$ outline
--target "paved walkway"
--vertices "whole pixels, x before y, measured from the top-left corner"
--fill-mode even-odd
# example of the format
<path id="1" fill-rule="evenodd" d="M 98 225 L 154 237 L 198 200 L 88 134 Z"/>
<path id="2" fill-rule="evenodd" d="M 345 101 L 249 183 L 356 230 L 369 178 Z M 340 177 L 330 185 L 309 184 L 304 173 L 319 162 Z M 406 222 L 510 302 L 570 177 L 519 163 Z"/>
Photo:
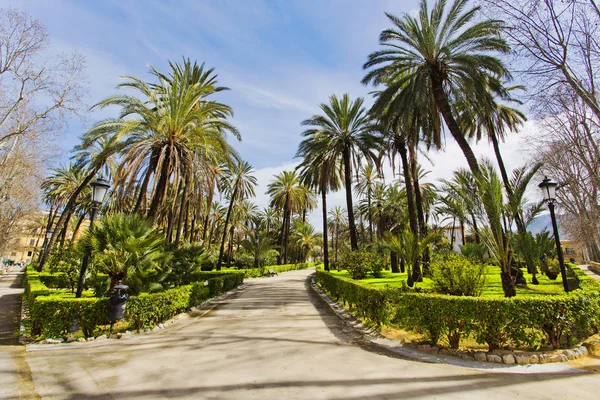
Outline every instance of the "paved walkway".
<path id="1" fill-rule="evenodd" d="M 600 381 L 599 374 L 578 372 L 543 374 L 512 374 L 470 369 L 442 364 L 427 364 L 394 357 L 367 345 L 342 323 L 306 283 L 310 270 L 285 273 L 273 278 L 249 280 L 246 288 L 201 318 L 192 318 L 147 336 L 129 336 L 119 340 L 41 347 L 42 351 L 27 351 L 26 358 L 33 373 L 36 391 L 44 399 L 143 399 L 166 398 L 211 399 L 402 399 L 425 398 L 462 399 L 505 399 L 510 398 L 537 399 L 596 399 Z"/>
<path id="2" fill-rule="evenodd" d="M 597 274 L 589 268 L 589 265 L 578 265 L 579 268 L 582 269 L 585 274 L 591 277 L 596 280 L 600 281 L 600 275 Z"/>
<path id="3" fill-rule="evenodd" d="M 16 334 L 20 322 L 21 302 L 21 295 L 23 291 L 23 280 L 24 272 L 14 267 L 4 274 L 0 275 L 0 399 L 19 398 L 36 398 L 33 388 L 30 371 L 24 357 L 25 350 L 23 346 L 19 346 Z"/>

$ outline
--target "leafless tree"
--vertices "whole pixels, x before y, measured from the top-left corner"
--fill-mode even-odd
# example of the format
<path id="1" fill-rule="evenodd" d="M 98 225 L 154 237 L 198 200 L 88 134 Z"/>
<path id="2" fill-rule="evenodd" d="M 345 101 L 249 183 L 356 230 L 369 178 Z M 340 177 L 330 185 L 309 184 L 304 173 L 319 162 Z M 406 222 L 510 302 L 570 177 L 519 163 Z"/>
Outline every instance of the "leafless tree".
<path id="1" fill-rule="evenodd" d="M 596 117 L 600 120 L 600 103 L 598 99 L 600 63 L 600 8 L 596 0 L 479 0 L 486 5 L 483 10 L 508 24 L 506 31 L 515 55 L 512 66 L 521 76 L 530 96 L 535 99 L 536 110 L 543 114 L 547 114 L 544 105 L 549 96 L 553 96 L 556 89 L 566 85 L 579 97 Z"/>
<path id="2" fill-rule="evenodd" d="M 50 41 L 43 25 L 38 21 L 30 17 L 23 11 L 12 9 L 0 9 L 0 149 L 10 147 L 21 136 L 42 136 L 59 131 L 68 115 L 80 110 L 83 85 L 85 60 L 83 56 L 77 53 L 53 55 L 49 50 Z M 4 157 L 8 156 L 11 152 L 5 152 Z"/>
<path id="3" fill-rule="evenodd" d="M 583 100 L 572 91 L 565 92 L 555 92 L 555 96 L 546 105 L 548 112 L 552 114 L 539 122 L 543 134 L 538 133 L 530 142 L 535 143 L 535 157 L 544 164 L 541 171 L 554 178 L 561 184 L 557 194 L 562 216 L 561 225 L 571 237 L 586 245 L 591 259 L 600 260 L 600 137 L 600 126 L 599 121 Z"/>
<path id="4" fill-rule="evenodd" d="M 0 254 L 9 245 L 22 225 L 22 219 L 28 214 L 39 209 L 39 185 L 44 175 L 44 162 L 49 154 L 49 140 L 64 127 L 69 117 L 81 110 L 84 78 L 83 74 L 85 63 L 84 59 L 79 53 L 59 54 L 52 52 L 48 35 L 43 25 L 22 11 L 13 9 L 0 9 Z"/>

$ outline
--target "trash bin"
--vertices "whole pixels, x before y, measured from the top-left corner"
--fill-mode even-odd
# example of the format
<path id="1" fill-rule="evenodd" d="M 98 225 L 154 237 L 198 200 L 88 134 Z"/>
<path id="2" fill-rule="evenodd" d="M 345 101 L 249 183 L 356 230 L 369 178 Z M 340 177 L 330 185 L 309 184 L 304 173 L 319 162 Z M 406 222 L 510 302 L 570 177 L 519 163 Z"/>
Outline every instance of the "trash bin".
<path id="1" fill-rule="evenodd" d="M 114 323 L 116 321 L 123 319 L 125 315 L 126 304 L 128 297 L 127 291 L 129 286 L 121 284 L 119 280 L 119 283 L 114 287 L 114 291 L 110 297 L 109 308 L 109 321 Z"/>

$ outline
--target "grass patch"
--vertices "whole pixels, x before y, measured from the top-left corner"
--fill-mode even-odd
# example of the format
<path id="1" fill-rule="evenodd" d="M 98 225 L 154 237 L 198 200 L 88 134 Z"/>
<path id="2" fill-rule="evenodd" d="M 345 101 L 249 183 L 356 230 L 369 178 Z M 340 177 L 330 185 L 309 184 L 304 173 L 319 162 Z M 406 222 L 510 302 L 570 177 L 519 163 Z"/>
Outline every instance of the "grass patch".
<path id="1" fill-rule="evenodd" d="M 530 297 L 565 294 L 560 276 L 554 281 L 541 274 L 536 275 L 540 285 L 535 285 L 531 284 L 532 275 L 524 271 L 528 286 L 519 286 L 517 289 L 517 297 Z M 390 289 L 401 288 L 407 280 L 407 273 L 394 273 L 383 270 L 381 278 L 375 278 L 369 275 L 366 279 L 353 281 L 361 286 L 383 290 Z M 504 297 L 500 275 L 500 268 L 495 266 L 488 266 L 486 273 L 486 282 L 483 290 L 482 297 Z M 425 277 L 422 282 L 416 282 L 414 287 L 429 291 L 433 290 L 433 285 L 431 279 Z M 339 271 L 333 270 L 329 271 L 334 275 L 345 279 L 352 280 L 351 274 L 347 271 Z"/>

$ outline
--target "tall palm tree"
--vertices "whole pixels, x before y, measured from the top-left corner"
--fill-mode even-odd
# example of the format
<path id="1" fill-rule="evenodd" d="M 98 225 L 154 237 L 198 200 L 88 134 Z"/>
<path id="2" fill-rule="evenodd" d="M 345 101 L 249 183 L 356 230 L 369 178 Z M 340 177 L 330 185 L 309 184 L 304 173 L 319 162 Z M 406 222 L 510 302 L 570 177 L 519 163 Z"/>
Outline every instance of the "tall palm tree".
<path id="1" fill-rule="evenodd" d="M 180 185 L 187 188 L 186 181 L 198 165 L 217 165 L 223 162 L 230 162 L 233 151 L 226 141 L 225 133 L 230 132 L 240 140 L 239 132 L 226 119 L 234 114 L 228 105 L 205 99 L 211 95 L 228 89 L 216 86 L 216 76 L 213 69 L 207 69 L 185 59 L 183 63 L 170 63 L 171 72 L 167 76 L 150 66 L 150 72 L 155 82 L 149 83 L 133 76 L 124 76 L 124 82 L 117 87 L 133 90 L 139 94 L 141 98 L 130 95 L 114 95 L 95 105 L 99 109 L 115 105 L 122 108 L 118 118 L 102 121 L 87 133 L 93 138 L 113 131 L 125 138 L 127 145 L 123 152 L 122 164 L 126 170 L 123 179 L 131 183 L 139 176 L 143 177 L 137 204 L 145 195 L 152 176 L 152 198 L 146 215 L 154 221 L 165 202 L 170 181 L 175 185 L 173 205 L 180 194 L 185 197 L 186 191 L 179 191 Z"/>
<path id="2" fill-rule="evenodd" d="M 416 103 L 433 113 L 442 116 L 449 131 L 463 152 L 473 173 L 479 170 L 478 162 L 457 120 L 456 103 L 475 109 L 492 101 L 492 91 L 499 93 L 504 92 L 501 82 L 503 78 L 510 79 L 510 74 L 503 62 L 491 53 L 506 53 L 510 50 L 508 44 L 500 35 L 505 25 L 501 20 L 484 19 L 478 22 L 473 21 L 481 7 L 475 7 L 463 12 L 469 0 L 455 0 L 446 13 L 446 0 L 437 0 L 430 13 L 426 0 L 421 0 L 418 18 L 405 13 L 402 18 L 386 14 L 395 27 L 383 31 L 380 36 L 380 42 L 385 48 L 371 54 L 364 65 L 365 69 L 384 64 L 370 71 L 363 79 L 364 84 L 371 82 L 378 84 L 391 82 L 377 101 L 383 103 L 375 106 L 385 107 L 391 98 L 396 98 L 395 105 L 409 109 Z M 438 136 L 441 128 L 439 121 L 431 125 Z"/>
<path id="3" fill-rule="evenodd" d="M 322 234 L 316 232 L 314 227 L 310 224 L 305 222 L 299 222 L 294 230 L 294 239 L 295 243 L 300 250 L 300 258 L 302 262 L 306 262 L 307 257 L 314 248 L 322 243 L 323 238 Z"/>
<path id="4" fill-rule="evenodd" d="M 283 217 L 281 233 L 279 243 L 282 254 L 281 260 L 286 264 L 288 259 L 288 245 L 291 221 L 291 215 L 301 211 L 309 194 L 309 189 L 305 186 L 301 184 L 298 175 L 293 171 L 284 171 L 274 176 L 275 179 L 268 185 L 267 193 L 271 198 L 270 206 L 275 207 L 282 210 Z"/>
<path id="5" fill-rule="evenodd" d="M 335 206 L 329 213 L 328 224 L 334 235 L 332 239 L 334 250 L 334 260 L 337 264 L 338 259 L 339 245 L 339 239 L 342 232 L 346 227 L 347 223 L 347 215 L 346 210 L 339 206 Z"/>
<path id="6" fill-rule="evenodd" d="M 321 104 L 320 107 L 324 115 L 316 115 L 309 119 L 302 122 L 303 125 L 312 127 L 303 132 L 302 137 L 320 144 L 320 151 L 326 159 L 332 158 L 342 165 L 346 194 L 346 204 L 348 212 L 348 218 L 351 246 L 352 250 L 358 250 L 357 232 L 354 215 L 352 192 L 352 165 L 359 165 L 363 156 L 369 159 L 375 158 L 376 140 L 371 133 L 374 129 L 366 110 L 363 106 L 363 98 L 358 98 L 352 102 L 348 93 L 344 95 L 340 100 L 334 95 L 330 96 L 330 104 Z"/>
<path id="7" fill-rule="evenodd" d="M 380 174 L 378 172 L 372 164 L 368 164 L 361 167 L 358 180 L 356 186 L 356 190 L 361 194 L 366 196 L 367 200 L 367 204 L 369 228 L 369 238 L 372 243 L 373 241 L 373 220 L 371 203 L 374 187 L 380 178 Z"/>
<path id="8" fill-rule="evenodd" d="M 84 136 L 83 143 L 75 147 L 76 154 L 73 157 L 80 168 L 86 171 L 85 177 L 77 188 L 72 192 L 64 206 L 65 211 L 74 209 L 79 197 L 87 188 L 98 172 L 106 172 L 110 171 L 109 165 L 116 162 L 115 157 L 123 147 L 124 144 L 117 135 L 109 135 L 91 139 Z M 62 229 L 66 226 L 70 213 L 63 212 L 55 225 L 54 232 L 50 238 L 47 245 L 47 250 L 40 259 L 39 270 L 43 269 L 49 253 L 54 246 Z"/>
<path id="9" fill-rule="evenodd" d="M 228 195 L 230 201 L 225 219 L 222 238 L 217 265 L 217 269 L 221 270 L 221 263 L 223 258 L 224 248 L 228 231 L 228 227 L 234 205 L 237 201 L 255 195 L 254 187 L 257 185 L 257 179 L 253 174 L 254 170 L 248 162 L 239 159 L 232 167 L 223 167 L 223 184 L 224 190 Z"/>
<path id="10" fill-rule="evenodd" d="M 306 186 L 311 189 L 318 190 L 321 195 L 323 234 L 323 254 L 324 268 L 327 272 L 330 268 L 329 259 L 329 254 L 327 208 L 327 193 L 330 191 L 337 191 L 340 187 L 340 170 L 333 154 L 321 151 L 324 144 L 320 142 L 324 137 L 312 135 L 303 140 L 300 144 L 296 157 L 304 158 L 297 168 L 300 176 L 300 181 Z"/>

